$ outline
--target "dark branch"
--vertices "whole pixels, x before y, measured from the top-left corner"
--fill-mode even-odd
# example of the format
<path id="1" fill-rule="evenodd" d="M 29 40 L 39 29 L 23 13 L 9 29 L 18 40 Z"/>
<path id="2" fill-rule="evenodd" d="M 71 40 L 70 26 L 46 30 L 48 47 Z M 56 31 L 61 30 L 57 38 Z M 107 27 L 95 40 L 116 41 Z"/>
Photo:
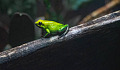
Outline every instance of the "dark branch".
<path id="1" fill-rule="evenodd" d="M 89 22 L 76 26 L 73 27 L 69 29 L 69 32 L 63 37 L 59 38 L 59 36 L 55 36 L 50 38 L 43 38 L 27 43 L 24 44 L 20 46 L 18 46 L 9 50 L 1 52 L 0 55 L 0 64 L 4 63 L 11 60 L 16 59 L 16 58 L 24 56 L 35 51 L 39 49 L 47 46 L 58 42 L 62 42 L 72 39 L 79 37 L 81 37 L 85 35 L 86 34 L 90 33 L 92 31 L 94 32 L 96 30 L 92 30 L 95 29 L 101 27 L 108 24 L 112 24 L 112 23 L 120 20 L 120 11 L 118 11 L 113 13 L 112 13 L 101 17 Z"/>

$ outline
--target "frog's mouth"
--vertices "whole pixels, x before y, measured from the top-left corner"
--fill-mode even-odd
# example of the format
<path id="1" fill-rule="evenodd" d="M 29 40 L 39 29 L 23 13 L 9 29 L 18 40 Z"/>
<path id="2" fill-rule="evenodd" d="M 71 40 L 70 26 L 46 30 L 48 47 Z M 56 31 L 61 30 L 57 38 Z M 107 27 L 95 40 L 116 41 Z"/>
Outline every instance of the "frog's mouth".
<path id="1" fill-rule="evenodd" d="M 36 24 L 35 24 L 37 27 L 41 28 L 43 27 L 41 27 Z"/>

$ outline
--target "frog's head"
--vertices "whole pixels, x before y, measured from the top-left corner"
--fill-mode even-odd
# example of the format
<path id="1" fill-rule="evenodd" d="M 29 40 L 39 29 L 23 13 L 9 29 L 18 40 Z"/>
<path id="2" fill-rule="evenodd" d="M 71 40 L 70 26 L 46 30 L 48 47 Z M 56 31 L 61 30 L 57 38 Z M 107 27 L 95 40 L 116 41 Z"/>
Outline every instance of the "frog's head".
<path id="1" fill-rule="evenodd" d="M 35 25 L 39 27 L 41 27 L 43 20 L 39 19 L 39 20 L 35 22 Z"/>

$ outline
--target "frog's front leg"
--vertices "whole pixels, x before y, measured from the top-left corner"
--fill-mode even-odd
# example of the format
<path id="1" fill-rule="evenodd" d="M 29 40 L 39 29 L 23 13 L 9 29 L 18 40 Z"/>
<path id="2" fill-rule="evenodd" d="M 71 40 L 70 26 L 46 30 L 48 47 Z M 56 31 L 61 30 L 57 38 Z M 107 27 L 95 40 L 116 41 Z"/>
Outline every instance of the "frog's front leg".
<path id="1" fill-rule="evenodd" d="M 49 33 L 50 35 L 50 30 L 48 29 L 46 29 L 46 33 L 47 32 L 44 36 L 45 38 Z"/>

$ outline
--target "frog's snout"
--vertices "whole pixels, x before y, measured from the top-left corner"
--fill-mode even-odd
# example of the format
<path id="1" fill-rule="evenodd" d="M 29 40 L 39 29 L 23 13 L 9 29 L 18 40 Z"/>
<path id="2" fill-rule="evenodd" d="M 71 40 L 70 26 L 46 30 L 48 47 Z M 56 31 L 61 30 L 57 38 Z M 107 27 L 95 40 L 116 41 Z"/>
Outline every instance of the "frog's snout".
<path id="1" fill-rule="evenodd" d="M 35 24 L 38 28 L 39 27 L 37 22 L 35 22 Z"/>
<path id="2" fill-rule="evenodd" d="M 38 26 L 36 22 L 35 21 L 35 25 Z"/>
<path id="3" fill-rule="evenodd" d="M 37 25 L 37 22 L 35 22 L 35 25 Z"/>

